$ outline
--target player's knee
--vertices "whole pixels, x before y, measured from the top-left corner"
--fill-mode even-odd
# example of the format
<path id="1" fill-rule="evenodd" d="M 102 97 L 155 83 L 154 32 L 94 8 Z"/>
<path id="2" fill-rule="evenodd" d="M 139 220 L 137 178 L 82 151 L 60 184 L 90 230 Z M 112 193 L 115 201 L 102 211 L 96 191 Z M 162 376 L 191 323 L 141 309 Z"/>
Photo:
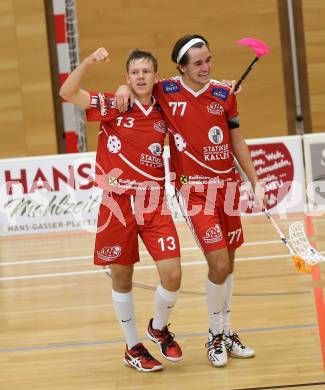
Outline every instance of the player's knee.
<path id="1" fill-rule="evenodd" d="M 115 270 L 112 273 L 112 286 L 115 291 L 119 292 L 124 293 L 128 292 L 132 290 L 132 274 L 128 272 L 123 272 Z"/>
<path id="2" fill-rule="evenodd" d="M 118 292 L 122 293 L 126 293 L 131 291 L 132 289 L 132 282 L 125 280 L 120 280 L 122 279 L 113 281 L 113 289 Z"/>
<path id="3" fill-rule="evenodd" d="M 230 271 L 229 266 L 229 264 L 223 262 L 219 262 L 221 263 L 216 264 L 213 268 L 209 270 L 209 279 L 213 282 L 220 284 L 224 283 Z"/>
<path id="4" fill-rule="evenodd" d="M 180 268 L 176 268 L 172 270 L 166 275 L 161 279 L 161 284 L 162 282 L 163 287 L 170 291 L 175 291 L 179 289 L 181 284 L 181 270 Z"/>

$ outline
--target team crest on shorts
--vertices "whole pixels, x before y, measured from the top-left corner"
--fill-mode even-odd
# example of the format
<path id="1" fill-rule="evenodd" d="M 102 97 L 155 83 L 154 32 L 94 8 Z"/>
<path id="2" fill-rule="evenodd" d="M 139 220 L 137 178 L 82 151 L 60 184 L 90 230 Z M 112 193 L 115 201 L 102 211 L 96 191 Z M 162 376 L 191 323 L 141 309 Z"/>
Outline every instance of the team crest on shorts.
<path id="1" fill-rule="evenodd" d="M 215 224 L 217 225 L 210 227 L 206 232 L 204 237 L 203 235 L 203 239 L 205 243 L 214 243 L 218 242 L 222 240 L 222 233 L 221 228 L 219 224 Z"/>
<path id="2" fill-rule="evenodd" d="M 97 251 L 97 254 L 98 258 L 102 260 L 102 261 L 111 262 L 117 259 L 121 254 L 122 249 L 120 246 L 116 245 L 114 246 L 109 246 L 105 247 L 100 250 Z"/>

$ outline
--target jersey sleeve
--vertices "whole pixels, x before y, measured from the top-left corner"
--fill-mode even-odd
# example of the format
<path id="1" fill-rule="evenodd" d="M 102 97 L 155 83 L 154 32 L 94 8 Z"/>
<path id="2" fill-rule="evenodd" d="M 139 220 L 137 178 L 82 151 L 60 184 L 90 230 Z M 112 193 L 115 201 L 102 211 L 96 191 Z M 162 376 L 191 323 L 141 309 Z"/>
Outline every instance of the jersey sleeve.
<path id="1" fill-rule="evenodd" d="M 239 114 L 237 108 L 237 99 L 235 95 L 234 94 L 230 94 L 232 95 L 229 95 L 229 106 L 226 112 L 227 120 L 229 128 L 230 129 L 232 129 L 240 127 L 239 116 Z"/>
<path id="2" fill-rule="evenodd" d="M 90 92 L 90 108 L 86 110 L 86 115 L 87 121 L 109 121 L 113 119 L 113 118 L 117 116 L 118 112 L 115 107 L 114 95 L 110 93 L 96 92 Z"/>

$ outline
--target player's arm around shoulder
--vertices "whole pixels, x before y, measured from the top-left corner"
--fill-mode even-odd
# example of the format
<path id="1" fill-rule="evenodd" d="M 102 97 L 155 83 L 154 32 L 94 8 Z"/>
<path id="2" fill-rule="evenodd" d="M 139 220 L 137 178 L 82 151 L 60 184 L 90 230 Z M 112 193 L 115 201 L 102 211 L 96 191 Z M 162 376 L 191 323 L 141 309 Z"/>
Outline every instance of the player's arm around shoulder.
<path id="1" fill-rule="evenodd" d="M 90 96 L 89 92 L 80 88 L 81 83 L 85 75 L 91 67 L 92 67 L 96 64 L 109 62 L 108 51 L 104 48 L 98 48 L 94 52 L 84 59 L 80 65 L 76 68 L 71 73 L 65 81 L 62 86 L 60 90 L 59 94 L 63 99 L 80 107 L 86 109 L 90 107 Z"/>
<path id="2" fill-rule="evenodd" d="M 135 97 L 133 93 L 128 85 L 124 84 L 125 85 L 120 85 L 117 89 L 114 95 L 117 110 L 121 113 L 123 113 L 127 111 L 129 106 L 133 107 Z M 158 87 L 162 85 L 164 80 L 160 81 L 160 79 L 154 86 L 153 90 L 153 94 L 156 96 L 159 91 Z"/>

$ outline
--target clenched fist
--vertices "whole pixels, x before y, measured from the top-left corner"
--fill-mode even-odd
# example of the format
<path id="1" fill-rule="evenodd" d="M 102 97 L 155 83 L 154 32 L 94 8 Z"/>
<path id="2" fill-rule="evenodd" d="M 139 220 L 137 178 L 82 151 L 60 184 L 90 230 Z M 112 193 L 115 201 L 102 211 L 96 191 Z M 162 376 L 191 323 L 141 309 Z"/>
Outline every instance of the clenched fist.
<path id="1" fill-rule="evenodd" d="M 89 65 L 99 63 L 104 63 L 109 61 L 109 54 L 107 50 L 105 48 L 101 47 L 96 50 L 85 59 L 85 62 Z"/>

